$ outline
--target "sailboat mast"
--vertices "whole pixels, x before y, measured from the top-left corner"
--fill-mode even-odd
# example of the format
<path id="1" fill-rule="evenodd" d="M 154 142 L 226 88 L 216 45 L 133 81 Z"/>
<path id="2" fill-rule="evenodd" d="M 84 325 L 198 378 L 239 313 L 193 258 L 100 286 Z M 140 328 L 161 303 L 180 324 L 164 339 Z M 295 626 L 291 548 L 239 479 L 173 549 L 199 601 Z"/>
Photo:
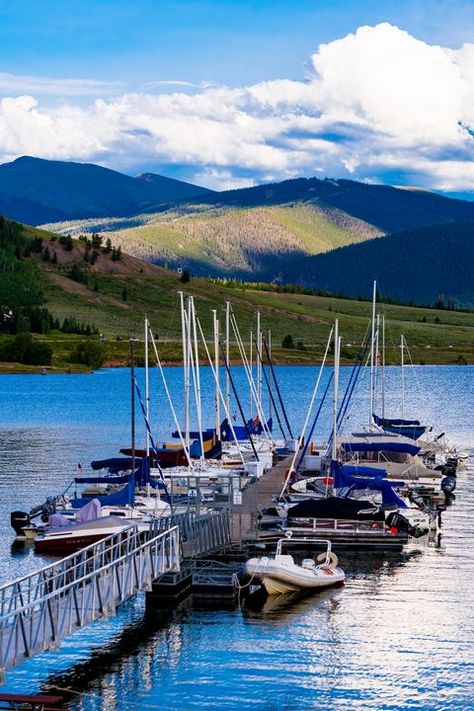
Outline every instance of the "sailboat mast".
<path id="1" fill-rule="evenodd" d="M 130 385 L 131 421 L 131 439 L 132 461 L 132 472 L 135 472 L 135 379 L 134 356 L 134 342 L 130 340 Z"/>
<path id="2" fill-rule="evenodd" d="M 333 427 L 332 450 L 332 460 L 336 460 L 337 448 L 336 440 L 337 428 L 338 393 L 339 377 L 339 353 L 340 345 L 338 327 L 338 319 L 336 319 L 334 329 L 334 381 L 333 404 Z"/>
<path id="3" fill-rule="evenodd" d="M 385 316 L 383 313 L 382 318 L 382 418 L 386 417 L 385 416 L 385 394 L 386 376 L 386 372 L 385 365 L 386 367 L 385 354 Z"/>
<path id="4" fill-rule="evenodd" d="M 376 280 L 374 280 L 373 287 L 372 312 L 371 335 L 371 343 L 370 366 L 370 401 L 369 424 L 371 426 L 373 417 L 374 407 L 375 383 L 375 359 L 374 355 L 375 347 L 375 320 L 376 298 Z"/>
<path id="5" fill-rule="evenodd" d="M 186 320 L 184 300 L 184 295 L 181 290 L 179 293 L 180 300 L 181 322 L 182 347 L 183 367 L 183 382 L 184 404 L 184 414 L 185 420 L 184 427 L 184 431 L 187 432 L 189 428 L 188 426 L 187 417 L 188 410 L 187 403 L 189 390 L 189 386 L 187 389 L 187 337 Z"/>
<path id="6" fill-rule="evenodd" d="M 269 399 L 268 406 L 269 418 L 273 417 L 272 416 L 272 399 L 271 382 L 271 378 L 269 381 Z M 272 348 L 271 331 L 269 328 L 268 333 L 268 347 L 269 359 L 271 359 Z M 269 369 L 267 367 L 267 373 Z M 263 368 L 263 363 L 262 366 Z"/>
<path id="7" fill-rule="evenodd" d="M 260 313 L 258 310 L 257 315 L 257 330 L 256 347 L 257 355 L 256 353 L 257 373 L 257 397 L 259 402 L 261 403 L 262 378 L 261 361 L 261 320 Z"/>
<path id="8" fill-rule="evenodd" d="M 404 374 L 404 337 L 402 333 L 401 338 L 400 346 L 401 350 L 401 418 L 404 419 L 404 403 L 405 397 Z"/>
<path id="9" fill-rule="evenodd" d="M 185 355 L 184 372 L 185 384 L 185 437 L 186 447 L 189 452 L 190 445 L 190 385 L 191 387 L 190 379 L 191 375 L 190 371 L 192 355 L 191 350 L 191 300 L 188 296 L 187 309 L 183 309 L 183 326 L 184 330 L 183 343 L 183 351 Z"/>
<path id="10" fill-rule="evenodd" d="M 379 370 L 381 365 L 380 350 L 380 314 L 377 312 L 376 319 L 375 346 L 375 353 L 374 376 L 374 403 L 373 405 L 375 410 L 377 406 L 377 391 L 380 374 Z"/>
<path id="11" fill-rule="evenodd" d="M 253 376 L 253 332 L 251 328 L 250 333 L 249 358 L 249 367 L 252 378 Z M 250 398 L 250 415 L 253 419 L 253 393 L 251 384 L 249 382 Z"/>
<path id="12" fill-rule="evenodd" d="M 226 333 L 225 340 L 225 358 L 228 365 L 230 361 L 229 357 L 230 343 L 230 303 L 228 300 L 226 303 L 225 328 Z M 230 382 L 229 375 L 226 368 L 225 379 L 225 396 L 226 408 L 227 412 L 230 412 Z"/>
<path id="13" fill-rule="evenodd" d="M 196 391 L 196 406 L 198 426 L 199 436 L 201 448 L 201 459 L 204 459 L 204 447 L 202 421 L 201 387 L 200 382 L 200 368 L 198 343 L 195 306 L 193 297 L 189 297 L 191 306 L 191 320 L 189 325 L 190 333 L 192 324 L 192 330 L 194 346 L 194 379 Z"/>
<path id="14" fill-rule="evenodd" d="M 144 334 L 145 338 L 144 340 L 145 356 L 145 403 L 146 419 L 149 424 L 149 363 L 148 332 L 149 324 L 148 319 L 146 314 L 145 319 L 144 326 L 145 330 Z M 149 459 L 150 449 L 150 439 L 149 434 L 148 427 L 146 427 L 146 455 Z"/>
<path id="15" fill-rule="evenodd" d="M 217 317 L 217 311 L 213 309 L 214 342 L 215 364 L 215 383 L 216 387 L 215 392 L 215 423 L 216 435 L 220 440 L 220 397 L 219 393 L 220 389 L 219 374 L 219 321 Z"/>

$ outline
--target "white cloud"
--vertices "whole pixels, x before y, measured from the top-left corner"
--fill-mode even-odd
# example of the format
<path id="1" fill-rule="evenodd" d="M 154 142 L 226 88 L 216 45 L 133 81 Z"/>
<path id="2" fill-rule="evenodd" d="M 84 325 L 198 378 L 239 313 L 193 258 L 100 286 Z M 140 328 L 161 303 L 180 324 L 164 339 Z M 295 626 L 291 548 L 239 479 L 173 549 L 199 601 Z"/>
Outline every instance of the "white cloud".
<path id="1" fill-rule="evenodd" d="M 355 33 L 320 47 L 312 57 L 313 72 L 305 81 L 277 80 L 246 87 L 197 85 L 199 92 L 167 91 L 171 84 L 188 88 L 189 82 L 165 80 L 144 85 L 143 91 L 98 98 L 88 108 L 69 99 L 57 106 L 38 104 L 35 88 L 0 100 L 0 159 L 8 160 L 23 154 L 62 159 L 89 160 L 132 172 L 143 165 L 177 164 L 187 166 L 210 187 L 224 188 L 244 185 L 267 178 L 282 179 L 302 174 L 384 179 L 443 189 L 469 190 L 473 188 L 474 128 L 474 44 L 466 44 L 456 50 L 429 45 L 386 23 L 373 27 L 360 27 Z M 65 80 L 63 96 L 70 95 L 71 81 Z M 163 93 L 150 93 L 163 85 Z"/>
<path id="2" fill-rule="evenodd" d="M 124 84 L 119 82 L 107 82 L 88 79 L 79 79 L 57 78 L 10 74 L 0 72 L 0 94 L 8 95 L 12 93 L 16 96 L 20 94 L 30 93 L 38 95 L 57 96 L 102 96 L 105 94 L 112 94 L 124 89 Z"/>
<path id="3" fill-rule="evenodd" d="M 240 188 L 252 187 L 255 183 L 255 181 L 248 178 L 236 178 L 230 170 L 219 170 L 210 168 L 196 173 L 193 177 L 193 182 L 199 185 L 204 185 L 212 189 L 221 190 L 230 190 Z"/>

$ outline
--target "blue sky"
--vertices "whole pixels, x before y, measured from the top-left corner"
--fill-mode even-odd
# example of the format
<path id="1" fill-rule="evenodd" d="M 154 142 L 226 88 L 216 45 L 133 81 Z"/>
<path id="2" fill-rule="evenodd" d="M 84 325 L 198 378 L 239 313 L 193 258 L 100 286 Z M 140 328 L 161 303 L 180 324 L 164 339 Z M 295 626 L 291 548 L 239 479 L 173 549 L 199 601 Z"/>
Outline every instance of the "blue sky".
<path id="1" fill-rule="evenodd" d="M 472 129 L 474 108 L 471 96 L 473 53 L 462 46 L 474 41 L 474 0 L 358 0 L 233 1 L 109 0 L 17 0 L 0 0 L 0 162 L 28 153 L 48 158 L 89 160 L 132 173 L 147 169 L 201 181 L 213 187 L 226 187 L 305 174 L 342 176 L 368 180 L 399 182 L 459 192 L 472 190 L 474 175 L 464 168 L 472 161 Z M 438 107 L 435 81 L 454 111 Z M 398 97 L 391 109 L 397 121 L 373 107 L 391 104 L 393 96 Z M 426 90 L 426 98 L 412 111 L 412 104 Z M 406 113 L 413 114 L 413 127 L 403 118 Z M 408 53 L 418 85 L 411 78 Z M 433 113 L 439 113 L 439 126 L 433 125 Z M 371 32 L 357 31 L 368 25 Z"/>
<path id="2" fill-rule="evenodd" d="M 207 80 L 236 85 L 278 78 L 299 78 L 316 45 L 337 39 L 365 24 L 374 25 L 386 21 L 399 26 L 425 41 L 455 47 L 474 38 L 474 2 L 454 0 L 300 0 L 219 1 L 199 0 L 66 0 L 0 0 L 0 60 L 2 71 L 17 74 L 37 74 L 55 77 L 91 78 L 120 81 L 135 85 L 159 79 Z"/>

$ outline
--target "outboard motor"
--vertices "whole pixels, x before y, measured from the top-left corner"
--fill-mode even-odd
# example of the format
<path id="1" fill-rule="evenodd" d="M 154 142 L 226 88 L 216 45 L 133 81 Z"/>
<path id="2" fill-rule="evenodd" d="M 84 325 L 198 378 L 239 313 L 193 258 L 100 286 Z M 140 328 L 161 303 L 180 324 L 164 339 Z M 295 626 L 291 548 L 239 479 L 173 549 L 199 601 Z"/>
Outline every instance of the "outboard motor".
<path id="1" fill-rule="evenodd" d="M 449 457 L 446 461 L 446 465 L 453 469 L 454 471 L 455 472 L 456 472 L 458 465 L 458 458 L 456 457 Z"/>
<path id="2" fill-rule="evenodd" d="M 422 511 L 426 511 L 427 507 L 425 502 L 422 496 L 415 490 L 409 490 L 408 495 L 408 499 L 413 503 Z"/>
<path id="3" fill-rule="evenodd" d="M 404 533 L 409 531 L 410 525 L 407 519 L 398 512 L 392 512 L 387 516 L 386 521 L 386 525 L 391 528 L 396 528 L 399 532 Z"/>
<path id="4" fill-rule="evenodd" d="M 456 476 L 447 475 L 442 479 L 441 484 L 441 488 L 445 495 L 451 495 L 454 491 L 456 487 Z"/>
<path id="5" fill-rule="evenodd" d="M 407 532 L 410 537 L 419 538 L 426 535 L 429 531 L 429 527 L 423 527 L 418 525 L 412 526 L 406 518 L 398 512 L 390 514 L 385 521 L 389 526 L 398 529 L 399 532 Z"/>
<path id="6" fill-rule="evenodd" d="M 18 537 L 22 535 L 22 529 L 30 524 L 30 517 L 28 513 L 21 511 L 12 511 L 10 519 L 11 525 Z"/>
<path id="7" fill-rule="evenodd" d="M 429 528 L 418 525 L 414 525 L 416 526 L 409 526 L 408 532 L 411 537 L 418 538 L 422 537 L 428 534 L 429 532 Z"/>

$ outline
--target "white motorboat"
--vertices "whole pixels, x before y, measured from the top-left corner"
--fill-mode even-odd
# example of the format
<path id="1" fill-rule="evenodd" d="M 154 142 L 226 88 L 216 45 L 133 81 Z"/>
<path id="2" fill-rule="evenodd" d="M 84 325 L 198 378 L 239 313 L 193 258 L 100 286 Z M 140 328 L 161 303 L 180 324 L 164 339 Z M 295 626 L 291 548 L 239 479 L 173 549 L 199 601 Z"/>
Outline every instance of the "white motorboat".
<path id="1" fill-rule="evenodd" d="M 344 585 L 345 575 L 342 569 L 337 566 L 338 558 L 331 550 L 330 541 L 312 539 L 311 543 L 323 543 L 327 545 L 326 552 L 318 555 L 316 559 L 310 558 L 304 559 L 300 565 L 295 562 L 293 556 L 281 553 L 283 544 L 291 542 L 289 537 L 278 541 L 275 557 L 250 558 L 244 566 L 244 572 L 254 580 L 260 581 L 270 595 L 306 590 L 324 589 Z M 307 541 L 299 539 L 298 543 L 308 543 Z M 295 541 L 291 541 L 293 546 Z"/>
<path id="2" fill-rule="evenodd" d="M 89 545 L 114 534 L 124 532 L 134 524 L 132 522 L 110 516 L 80 523 L 60 526 L 51 526 L 35 537 L 34 542 L 35 548 L 38 552 L 50 554 L 63 554 L 77 551 Z"/>

